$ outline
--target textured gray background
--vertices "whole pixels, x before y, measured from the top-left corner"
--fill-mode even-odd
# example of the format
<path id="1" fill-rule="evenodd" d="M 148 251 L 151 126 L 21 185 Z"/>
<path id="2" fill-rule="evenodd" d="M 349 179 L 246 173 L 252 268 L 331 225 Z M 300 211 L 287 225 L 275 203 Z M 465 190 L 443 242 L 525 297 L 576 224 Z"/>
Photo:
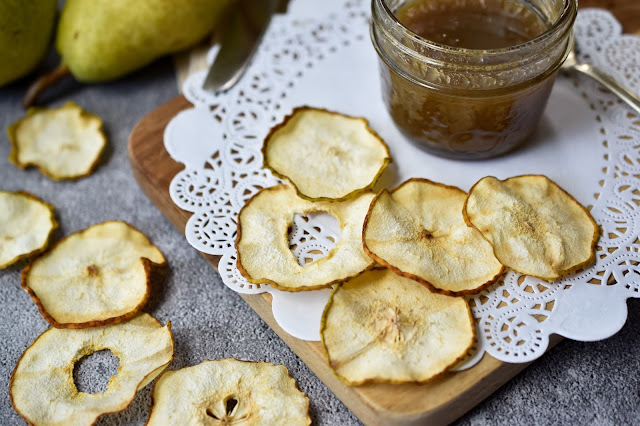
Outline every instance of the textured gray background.
<path id="1" fill-rule="evenodd" d="M 163 284 L 156 286 L 146 310 L 163 322 L 172 321 L 176 345 L 175 359 L 170 367 L 174 369 L 221 357 L 268 361 L 285 365 L 310 399 L 312 415 L 317 424 L 358 424 L 357 420 L 238 296 L 222 284 L 212 269 L 158 211 L 138 187 L 132 175 L 127 154 L 128 136 L 137 121 L 156 107 L 176 96 L 173 66 L 166 60 L 122 80 L 109 84 L 85 86 L 67 82 L 43 99 L 54 106 L 72 100 L 103 118 L 110 142 L 104 159 L 93 175 L 75 182 L 53 182 L 33 169 L 22 171 L 7 162 L 10 147 L 4 129 L 21 116 L 20 98 L 25 88 L 24 81 L 0 90 L 0 190 L 26 190 L 53 204 L 61 226 L 55 239 L 105 220 L 124 219 L 140 229 L 161 249 L 168 259 L 171 272 Z M 622 331 L 609 340 L 593 343 L 563 342 L 461 419 L 458 424 L 640 424 L 640 300 L 630 300 L 629 319 Z M 23 423 L 10 404 L 7 390 L 10 374 L 21 353 L 47 326 L 27 294 L 20 287 L 20 272 L 25 263 L 0 271 L 0 425 Z M 98 424 L 143 424 L 147 416 L 150 400 L 148 387 L 139 393 L 132 405 L 124 412 L 103 417 Z M 116 370 L 108 357 L 102 354 L 80 368 L 79 379 L 87 389 L 96 389 Z"/>

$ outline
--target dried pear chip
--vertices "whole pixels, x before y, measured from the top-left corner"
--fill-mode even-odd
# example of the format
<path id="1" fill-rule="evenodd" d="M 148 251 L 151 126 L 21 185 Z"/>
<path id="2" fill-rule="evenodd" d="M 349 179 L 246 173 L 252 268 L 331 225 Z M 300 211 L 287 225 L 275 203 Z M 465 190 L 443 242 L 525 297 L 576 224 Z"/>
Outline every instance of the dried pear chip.
<path id="1" fill-rule="evenodd" d="M 281 123 L 273 128 L 265 140 L 263 148 L 264 164 L 278 176 L 289 180 L 296 188 L 299 196 L 312 201 L 344 200 L 371 189 L 391 159 L 388 147 L 382 139 L 370 128 L 367 120 L 363 118 L 351 117 L 321 109 L 306 107 L 298 107 Z"/>
<path id="2" fill-rule="evenodd" d="M 262 190 L 249 200 L 240 212 L 238 218 L 238 230 L 236 245 L 238 255 L 237 266 L 240 272 L 252 283 L 266 283 L 282 290 L 291 291 L 312 290 L 327 287 L 338 281 L 343 280 L 361 273 L 373 265 L 373 261 L 363 250 L 361 237 L 363 221 L 374 194 L 369 191 L 355 198 L 340 202 L 312 202 L 298 197 L 294 189 L 286 184 Z M 307 215 L 315 212 L 326 212 L 339 220 L 342 233 L 341 238 L 327 256 L 301 267 L 289 247 L 288 230 L 296 213 Z"/>
<path id="3" fill-rule="evenodd" d="M 263 362 L 247 362 L 229 358 L 213 361 L 205 361 L 198 365 L 174 371 L 166 371 L 158 379 L 154 385 L 151 410 L 147 426 L 185 424 L 194 425 L 215 424 L 270 425 L 309 425 L 311 421 L 309 414 L 309 399 L 298 389 L 295 381 L 284 366 Z"/>
<path id="4" fill-rule="evenodd" d="M 8 160 L 20 168 L 25 168 L 29 166 L 37 166 L 42 173 L 54 180 L 75 179 L 89 175 L 98 162 L 101 154 L 106 146 L 106 137 L 102 130 L 102 120 L 97 116 L 87 112 L 77 105 L 69 101 L 61 107 L 53 108 L 38 107 L 29 109 L 26 116 L 10 126 L 7 131 L 13 148 Z"/>
<path id="5" fill-rule="evenodd" d="M 599 235 L 599 228 L 589 212 L 570 195 L 544 175 L 523 175 L 501 181 L 493 177 L 486 177 L 477 182 L 472 188 L 465 204 L 464 215 L 468 224 L 479 230 L 486 239 L 493 245 L 496 256 L 506 266 L 520 273 L 551 281 L 574 272 L 593 263 L 595 259 L 595 248 Z"/>
<path id="6" fill-rule="evenodd" d="M 132 402 L 138 390 L 144 387 L 166 368 L 173 358 L 174 342 L 169 323 L 164 327 L 148 314 L 141 314 L 130 321 L 116 325 L 78 330 L 49 328 L 27 348 L 14 369 L 9 386 L 10 399 L 15 409 L 28 423 L 35 425 L 92 425 L 100 415 L 122 411 Z M 119 358 L 118 374 L 112 377 L 105 393 L 91 394 L 79 392 L 75 386 L 73 376 L 74 364 L 85 356 L 106 348 Z"/>
<path id="7" fill-rule="evenodd" d="M 64 238 L 46 252 L 31 262 L 22 272 L 22 286 L 30 294 L 44 318 L 56 328 L 81 328 L 98 326 L 125 321 L 140 311 L 148 299 L 150 292 L 152 269 L 166 266 L 164 256 L 142 233 L 129 224 L 119 221 L 108 221 L 93 226 Z"/>
<path id="8" fill-rule="evenodd" d="M 54 213 L 54 207 L 31 194 L 24 192 L 6 192 L 0 190 L 0 270 L 22 259 L 43 251 L 47 246 L 54 231 L 58 226 Z"/>
<path id="9" fill-rule="evenodd" d="M 423 179 L 410 179 L 389 193 L 385 190 L 378 194 L 372 203 L 363 229 L 363 240 L 367 253 L 379 263 L 401 275 L 416 280 L 433 291 L 454 295 L 477 292 L 496 281 L 505 269 L 494 255 L 492 248 L 477 230 L 467 226 L 461 213 L 467 194 L 458 188 L 436 183 Z"/>
<path id="10" fill-rule="evenodd" d="M 463 358 L 474 342 L 476 328 L 466 298 L 433 293 L 413 280 L 400 276 L 386 269 L 374 269 L 341 284 L 333 292 L 324 312 L 321 325 L 321 337 L 332 369 L 346 384 L 425 382 L 445 371 Z"/>

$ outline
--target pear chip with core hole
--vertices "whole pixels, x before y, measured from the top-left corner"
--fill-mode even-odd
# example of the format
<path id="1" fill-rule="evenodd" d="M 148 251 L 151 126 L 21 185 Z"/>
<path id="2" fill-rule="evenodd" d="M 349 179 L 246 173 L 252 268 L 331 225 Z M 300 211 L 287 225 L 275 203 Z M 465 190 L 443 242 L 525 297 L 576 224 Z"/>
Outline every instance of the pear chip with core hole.
<path id="1" fill-rule="evenodd" d="M 0 190 L 0 269 L 6 268 L 20 260 L 43 251 L 47 246 L 54 231 L 58 226 L 54 212 L 54 207 L 31 194 L 24 192 L 8 192 Z"/>
<path id="2" fill-rule="evenodd" d="M 43 174 L 54 180 L 76 179 L 89 175 L 97 164 L 106 144 L 106 138 L 102 128 L 102 120 L 97 116 L 87 112 L 77 105 L 68 101 L 64 106 L 56 108 L 35 107 L 28 110 L 26 116 L 10 126 L 8 130 L 9 139 L 13 147 L 8 160 L 20 168 L 25 168 L 29 166 L 37 166 Z"/>
<path id="3" fill-rule="evenodd" d="M 370 128 L 367 119 L 347 116 L 322 109 L 307 107 L 298 107 L 281 123 L 273 128 L 266 138 L 263 146 L 264 164 L 278 176 L 289 180 L 295 187 L 300 197 L 313 201 L 344 200 L 371 189 L 391 159 L 387 144 Z"/>
<path id="4" fill-rule="evenodd" d="M 366 383 L 387 383 L 426 382 L 450 368 L 463 358 L 474 342 L 475 328 L 470 309 L 465 298 L 434 293 L 416 282 L 398 275 L 389 270 L 377 268 L 338 285 L 332 294 L 324 312 L 321 325 L 321 338 L 328 357 L 329 365 L 340 378 L 349 385 L 358 385 Z"/>
<path id="5" fill-rule="evenodd" d="M 514 177 L 501 181 L 494 177 L 484 177 L 473 186 L 465 203 L 464 214 L 468 225 L 478 229 L 487 240 L 493 245 L 496 256 L 504 265 L 520 273 L 551 281 L 579 270 L 592 264 L 595 259 L 595 248 L 599 235 L 599 228 L 587 209 L 550 179 L 541 175 L 525 175 Z"/>
<path id="6" fill-rule="evenodd" d="M 467 226 L 462 215 L 462 210 L 467 194 L 458 188 L 422 179 L 410 179 L 392 191 L 382 190 L 372 203 L 364 224 L 363 239 L 365 250 L 374 260 L 401 275 L 418 281 L 433 291 L 453 295 L 476 293 L 496 281 L 505 269 L 493 253 L 493 249 L 477 230 Z"/>
<path id="7" fill-rule="evenodd" d="M 152 396 L 152 407 L 147 425 L 201 424 L 286 425 L 308 425 L 312 423 L 309 414 L 309 399 L 298 389 L 295 381 L 284 366 L 263 362 L 248 362 L 229 358 L 213 361 L 205 361 L 198 365 L 177 370 L 164 372 L 155 383 Z"/>
<path id="8" fill-rule="evenodd" d="M 101 415 L 122 411 L 132 402 L 137 392 L 153 380 L 173 360 L 174 344 L 169 322 L 164 327 L 149 314 L 142 314 L 123 324 L 77 330 L 50 328 L 40 335 L 25 351 L 17 363 L 10 380 L 9 393 L 14 408 L 28 423 L 35 425 L 92 425 Z M 78 391 L 74 383 L 73 372 L 75 363 L 85 356 L 106 348 L 119 358 L 118 374 L 111 378 L 105 393 L 89 394 Z"/>
<path id="9" fill-rule="evenodd" d="M 110 221 L 94 225 L 84 230 L 68 236 L 30 263 L 22 272 L 22 286 L 31 296 L 44 318 L 56 328 L 85 328 L 119 322 L 129 319 L 141 310 L 150 295 L 152 272 L 165 266 L 166 262 L 161 252 L 139 231 L 127 223 L 119 221 Z"/>
<path id="10" fill-rule="evenodd" d="M 374 194 L 369 191 L 355 198 L 339 202 L 312 202 L 298 197 L 295 190 L 286 184 L 261 190 L 247 202 L 238 215 L 238 230 L 236 242 L 238 270 L 251 282 L 270 285 L 281 290 L 290 291 L 311 290 L 328 287 L 338 281 L 346 279 L 361 273 L 373 265 L 373 261 L 363 250 L 361 236 L 363 221 Z M 296 213 L 306 215 L 314 212 L 325 212 L 338 219 L 342 233 L 341 238 L 326 256 L 303 266 L 299 264 L 289 247 L 288 230 Z"/>

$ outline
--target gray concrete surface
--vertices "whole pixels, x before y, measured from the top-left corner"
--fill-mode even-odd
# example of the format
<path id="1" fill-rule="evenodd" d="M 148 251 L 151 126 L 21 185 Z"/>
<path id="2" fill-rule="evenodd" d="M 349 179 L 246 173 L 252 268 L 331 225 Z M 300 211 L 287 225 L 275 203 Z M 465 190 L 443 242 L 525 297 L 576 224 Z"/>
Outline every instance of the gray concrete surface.
<path id="1" fill-rule="evenodd" d="M 316 424 L 327 425 L 359 424 L 357 420 L 290 350 L 235 293 L 225 287 L 210 267 L 160 213 L 138 187 L 132 175 L 127 154 L 127 137 L 137 121 L 154 108 L 176 96 L 173 66 L 165 60 L 132 76 L 110 84 L 88 86 L 66 83 L 44 99 L 54 106 L 71 99 L 103 118 L 110 142 L 105 158 L 93 175 L 75 182 L 53 182 L 33 169 L 22 171 L 8 163 L 9 145 L 4 129 L 21 116 L 20 99 L 25 87 L 24 81 L 0 90 L 0 190 L 27 190 L 55 205 L 60 226 L 56 239 L 95 223 L 111 219 L 123 219 L 142 230 L 166 254 L 170 267 L 170 274 L 162 285 L 156 287 L 146 310 L 163 322 L 172 321 L 176 344 L 175 359 L 170 367 L 174 369 L 221 357 L 268 361 L 285 365 L 311 400 L 311 413 Z M 629 320 L 621 333 L 606 341 L 593 343 L 563 342 L 457 422 L 462 425 L 509 424 L 640 424 L 640 301 L 632 299 L 629 303 Z M 20 287 L 20 272 L 25 262 L 0 272 L 0 425 L 23 424 L 11 406 L 7 390 L 10 375 L 17 360 L 27 346 L 48 326 L 26 293 Z M 78 367 L 77 380 L 81 389 L 98 390 L 117 369 L 109 353 L 100 353 Z M 139 393 L 131 406 L 124 412 L 103 417 L 100 425 L 143 424 L 147 416 L 150 400 L 148 386 Z"/>

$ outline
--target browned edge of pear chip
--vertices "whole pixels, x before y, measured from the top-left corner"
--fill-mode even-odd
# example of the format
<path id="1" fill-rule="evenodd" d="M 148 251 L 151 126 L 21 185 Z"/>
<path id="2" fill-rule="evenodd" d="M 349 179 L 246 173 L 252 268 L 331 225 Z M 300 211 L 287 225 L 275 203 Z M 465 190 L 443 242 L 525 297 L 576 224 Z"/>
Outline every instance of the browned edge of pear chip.
<path id="1" fill-rule="evenodd" d="M 51 240 L 55 231 L 59 226 L 59 224 L 55 217 L 55 207 L 36 196 L 28 192 L 24 191 L 17 191 L 13 192 L 3 191 L 0 190 L 0 192 L 12 193 L 17 195 L 21 195 L 36 201 L 42 204 L 49 210 L 50 214 L 50 218 L 52 225 L 51 229 L 44 245 L 40 248 L 34 250 L 30 252 L 19 256 L 10 261 L 4 265 L 0 265 L 0 269 L 3 269 L 16 263 L 21 260 L 25 259 L 34 255 L 39 254 L 45 251 L 51 242 Z"/>
<path id="2" fill-rule="evenodd" d="M 298 196 L 304 199 L 315 202 L 318 201 L 343 201 L 352 198 L 361 193 L 372 189 L 386 168 L 389 163 L 393 161 L 389 148 L 385 141 L 371 128 L 368 120 L 363 117 L 356 117 L 325 109 L 307 106 L 301 106 L 293 109 L 291 113 L 284 118 L 282 122 L 271 128 L 264 141 L 261 151 L 263 158 L 263 167 L 267 169 L 276 176 L 287 181 L 295 189 Z M 269 143 L 273 135 L 279 130 L 287 125 L 290 120 L 298 113 L 304 111 L 316 111 L 323 112 L 342 117 L 360 120 L 365 124 L 366 130 L 372 134 L 383 145 L 387 155 L 382 165 L 370 184 L 362 188 L 355 190 L 344 196 L 339 198 L 319 197 L 314 198 L 303 194 L 289 177 L 281 174 L 274 169 L 268 164 L 266 152 Z"/>
<path id="3" fill-rule="evenodd" d="M 146 235 L 132 225 L 124 221 L 111 220 L 95 224 L 80 231 L 70 234 L 57 242 L 47 250 L 31 261 L 23 270 L 21 274 L 21 286 L 30 296 L 37 306 L 40 313 L 47 322 L 56 328 L 80 329 L 101 326 L 118 324 L 129 320 L 141 312 L 142 308 L 146 305 L 151 293 L 152 282 L 155 274 L 162 271 L 167 265 L 166 258 L 164 263 L 157 263 L 153 262 L 149 259 L 142 257 L 140 259 L 142 263 L 147 277 L 146 284 L 146 292 L 140 303 L 130 312 L 123 315 L 101 320 L 89 321 L 81 323 L 59 323 L 47 312 L 36 293 L 27 285 L 27 280 L 33 263 L 39 258 L 47 254 L 68 238 L 75 235 L 83 233 L 94 226 L 112 222 L 116 223 L 120 222 L 143 235 L 150 245 L 153 245 Z"/>
<path id="4" fill-rule="evenodd" d="M 426 287 L 432 292 L 452 296 L 472 295 L 480 292 L 495 283 L 505 271 L 504 264 L 496 275 L 486 282 L 471 290 L 454 291 L 437 288 L 433 284 L 421 277 L 404 271 L 395 266 L 390 264 L 378 256 L 367 247 L 365 240 L 365 231 L 368 224 L 372 209 L 379 196 L 384 192 L 392 194 L 410 182 L 422 182 L 431 184 L 448 189 L 459 191 L 466 194 L 463 190 L 455 186 L 446 185 L 441 183 L 432 181 L 424 178 L 410 178 L 391 190 L 383 189 L 378 193 L 372 201 L 369 210 L 366 215 L 363 226 L 362 238 L 364 251 L 379 264 L 399 275 L 406 277 L 418 282 Z M 465 224 L 467 220 L 465 216 Z"/>
<path id="5" fill-rule="evenodd" d="M 284 184 L 264 188 L 250 198 L 241 209 L 238 214 L 238 221 L 236 239 L 234 243 L 237 258 L 236 262 L 236 266 L 242 276 L 246 278 L 250 283 L 257 284 L 266 284 L 281 291 L 294 292 L 317 290 L 323 289 L 331 286 L 339 282 L 356 277 L 373 268 L 373 265 L 350 277 L 337 279 L 325 284 L 314 286 L 303 287 L 295 288 L 282 286 L 268 278 L 256 279 L 250 276 L 250 275 L 242 265 L 241 256 L 238 246 L 242 236 L 242 227 L 239 219 L 243 211 L 252 201 L 255 198 L 264 191 L 273 190 L 277 190 L 283 186 L 287 186 Z M 288 238 L 287 234 L 284 238 Z"/>
<path id="6" fill-rule="evenodd" d="M 45 107 L 29 107 L 25 116 L 8 126 L 7 133 L 11 146 L 11 150 L 8 158 L 9 162 L 13 164 L 20 169 L 24 169 L 31 166 L 35 166 L 42 174 L 55 181 L 68 180 L 77 180 L 90 175 L 100 162 L 107 145 L 107 139 L 103 127 L 103 121 L 98 115 L 88 112 L 74 102 L 68 101 L 63 106 L 55 109 L 63 108 L 67 106 L 71 106 L 78 107 L 81 111 L 81 116 L 96 119 L 100 122 L 100 126 L 98 130 L 103 140 L 102 148 L 97 155 L 95 160 L 85 173 L 76 176 L 62 177 L 50 174 L 47 170 L 33 163 L 22 163 L 18 161 L 18 153 L 19 149 L 16 140 L 16 133 L 18 128 L 26 118 L 42 111 L 50 110 L 53 108 Z"/>
<path id="7" fill-rule="evenodd" d="M 342 280 L 335 286 L 323 311 L 320 327 L 320 334 L 322 346 L 329 366 L 335 375 L 344 383 L 349 386 L 358 386 L 370 384 L 390 384 L 394 385 L 401 384 L 423 384 L 428 383 L 440 377 L 449 372 L 449 369 L 453 367 L 462 360 L 463 360 L 475 341 L 477 336 L 476 331 L 476 323 L 468 302 L 465 298 L 465 303 L 469 317 L 470 322 L 473 324 L 472 328 L 472 336 L 471 343 L 463 355 L 456 359 L 440 373 L 422 381 L 403 381 L 391 380 L 369 379 L 357 382 L 351 382 L 336 372 L 332 365 L 330 357 L 324 338 L 324 330 L 326 326 L 326 319 L 328 312 L 332 305 L 334 296 L 344 282 L 350 279 Z M 376 266 L 368 270 L 379 270 L 390 269 L 384 267 Z M 453 296 L 457 298 L 462 296 Z"/>
<path id="8" fill-rule="evenodd" d="M 23 352 L 23 353 L 17 361 L 11 374 L 8 388 L 11 389 L 13 385 L 14 377 L 19 364 L 26 353 L 42 336 L 47 330 L 46 330 L 38 336 Z M 172 347 L 172 351 L 171 360 L 159 368 L 165 367 L 173 361 L 175 354 L 175 339 L 171 330 L 171 321 L 167 321 L 166 324 L 170 332 Z M 133 402 L 137 395 L 137 391 L 127 405 L 121 410 L 110 412 L 106 412 L 99 415 L 93 422 L 91 426 L 95 425 L 102 416 L 110 414 L 114 414 L 126 410 Z M 28 424 L 32 426 L 37 426 L 29 421 L 17 408 L 14 402 L 13 395 L 9 391 L 10 401 L 14 409 L 23 419 Z M 140 383 L 144 383 L 157 369 L 148 374 Z M 150 315 L 161 327 L 162 325 L 156 318 Z"/>
<path id="9" fill-rule="evenodd" d="M 307 414 L 310 418 L 310 401 L 308 396 L 299 388 L 298 383 L 287 368 L 287 373 L 289 378 L 293 379 L 294 385 L 296 389 L 303 395 L 304 395 L 307 401 Z M 154 399 L 155 389 L 159 380 L 156 380 L 151 391 L 151 402 L 147 419 L 145 426 L 149 424 L 150 417 L 154 407 L 155 401 Z M 245 363 L 256 364 L 260 363 L 260 361 L 254 361 L 242 360 L 232 357 L 228 357 L 215 360 L 203 360 L 201 363 L 208 361 L 212 361 L 233 360 Z M 166 370 L 159 375 L 157 379 L 158 379 L 168 371 L 178 371 L 176 370 Z M 268 363 L 274 365 L 276 364 Z"/>
<path id="10" fill-rule="evenodd" d="M 594 227 L 594 232 L 591 244 L 591 255 L 587 260 L 564 271 L 559 272 L 559 277 L 550 279 L 547 277 L 535 277 L 546 281 L 551 282 L 581 270 L 589 266 L 595 262 L 596 258 L 596 254 L 595 249 L 600 236 L 600 227 L 594 219 L 588 209 L 580 203 L 569 193 L 563 188 L 551 179 L 544 175 L 525 174 L 523 175 L 513 176 L 503 180 L 498 179 L 494 176 L 485 176 L 488 177 L 492 177 L 501 182 L 506 182 L 512 179 L 526 177 L 544 177 L 566 195 L 584 211 Z M 472 224 L 467 214 L 467 203 L 470 195 L 468 195 L 464 202 L 462 214 L 467 225 L 478 230 L 484 239 L 491 243 L 477 227 Z M 481 179 L 471 187 L 468 194 L 472 194 L 472 192 Z M 523 273 L 512 268 L 516 272 Z M 495 254 L 495 247 L 494 249 L 494 256 Z"/>

